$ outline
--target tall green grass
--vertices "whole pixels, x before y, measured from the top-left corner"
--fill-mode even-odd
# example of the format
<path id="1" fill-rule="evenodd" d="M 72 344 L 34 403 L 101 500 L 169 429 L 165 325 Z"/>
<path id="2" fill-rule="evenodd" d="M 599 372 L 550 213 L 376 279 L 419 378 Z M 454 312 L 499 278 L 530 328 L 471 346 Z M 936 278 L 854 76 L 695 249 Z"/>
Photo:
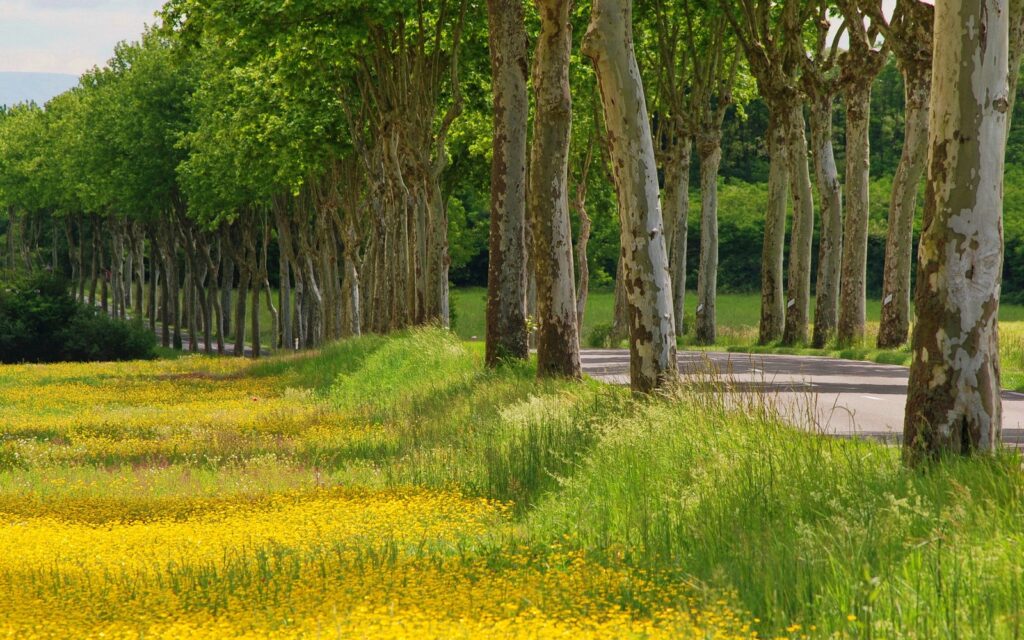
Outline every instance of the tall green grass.
<path id="1" fill-rule="evenodd" d="M 317 426 L 357 434 L 344 446 L 311 450 L 276 447 L 222 466 L 191 466 L 186 460 L 150 470 L 112 464 L 6 471 L 0 477 L 6 489 L 0 505 L 13 511 L 31 497 L 43 508 L 88 510 L 111 501 L 131 517 L 144 517 L 154 491 L 163 505 L 178 501 L 186 511 L 198 500 L 240 493 L 258 497 L 294 487 L 316 486 L 441 488 L 510 502 L 514 522 L 482 538 L 480 553 L 493 554 L 496 563 L 508 549 L 572 547 L 609 566 L 629 565 L 655 580 L 684 581 L 750 613 L 762 635 L 867 638 L 1018 638 L 1024 621 L 1024 475 L 1019 454 L 1006 452 L 992 459 L 945 460 L 922 469 L 905 469 L 895 448 L 871 441 L 835 439 L 793 429 L 781 420 L 766 397 L 725 395 L 712 383 L 653 398 L 635 398 L 627 390 L 593 382 L 537 381 L 533 362 L 485 370 L 479 346 L 433 328 L 385 337 L 366 336 L 307 354 L 282 356 L 252 365 L 237 375 L 268 377 L 296 402 L 318 405 L 332 421 Z M 231 440 L 215 438 L 211 455 L 230 459 Z"/>
<path id="2" fill-rule="evenodd" d="M 691 390 L 656 399 L 636 399 L 623 390 L 590 383 L 534 383 L 532 366 L 514 366 L 491 372 L 481 370 L 478 353 L 437 332 L 415 332 L 391 340 L 351 373 L 340 375 L 330 394 L 364 416 L 405 425 L 401 458 L 390 462 L 392 482 L 444 486 L 513 502 L 522 520 L 521 534 L 530 545 L 570 540 L 598 559 L 675 573 L 705 586 L 713 594 L 735 592 L 742 606 L 760 619 L 765 633 L 784 633 L 796 623 L 816 638 L 838 633 L 856 637 L 1017 637 L 1024 622 L 1024 567 L 1018 557 L 1024 537 L 1024 477 L 1017 454 L 1006 453 L 994 459 L 948 460 L 918 471 L 903 467 L 897 449 L 875 442 L 829 438 L 787 427 L 763 398 L 730 399 L 712 389 Z"/>
<path id="3" fill-rule="evenodd" d="M 765 629 L 777 632 L 796 622 L 825 636 L 836 631 L 856 637 L 1018 637 L 1024 611 L 1022 566 L 1015 556 L 1024 537 L 1024 479 L 1017 454 L 990 460 L 949 460 L 920 471 L 903 468 L 896 449 L 868 441 L 830 439 L 790 428 L 754 403 L 742 409 L 725 403 L 720 395 L 677 396 L 668 401 L 646 403 L 632 419 L 620 420 L 588 458 L 586 466 L 528 516 L 532 532 L 569 532 L 597 556 L 621 557 L 652 567 L 677 569 L 717 589 L 736 590 L 743 605 L 765 622 Z"/>

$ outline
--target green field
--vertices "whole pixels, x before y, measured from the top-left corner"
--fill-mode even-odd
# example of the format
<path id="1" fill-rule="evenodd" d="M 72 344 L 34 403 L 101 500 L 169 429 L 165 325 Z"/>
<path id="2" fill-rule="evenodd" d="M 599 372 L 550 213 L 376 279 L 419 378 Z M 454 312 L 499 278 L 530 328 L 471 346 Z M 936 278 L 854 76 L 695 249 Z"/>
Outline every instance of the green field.
<path id="1" fill-rule="evenodd" d="M 880 311 L 880 300 L 868 300 L 868 335 L 864 344 L 843 348 L 814 349 L 799 347 L 782 347 L 778 345 L 756 346 L 760 308 L 759 294 L 723 294 L 718 297 L 719 342 L 712 346 L 694 346 L 689 335 L 680 338 L 680 347 L 688 349 L 814 355 L 820 355 L 893 364 L 909 364 L 909 351 L 907 347 L 896 350 L 880 350 L 873 348 Z M 1004 387 L 1024 391 L 1024 306 L 1004 304 L 1000 307 L 1001 329 L 1001 346 Z M 453 330 L 457 336 L 466 341 L 482 341 L 485 334 L 486 289 L 482 288 L 460 288 L 452 290 Z M 595 291 L 590 294 L 580 344 L 585 347 L 599 346 L 593 339 L 593 332 L 596 326 L 610 324 L 613 318 L 614 294 L 609 291 Z M 262 345 L 266 348 L 271 338 L 271 315 L 262 302 L 260 307 Z M 688 318 L 692 327 L 692 308 L 689 308 Z"/>
<path id="2" fill-rule="evenodd" d="M 597 382 L 538 382 L 530 363 L 485 371 L 480 347 L 436 329 L 385 337 L 372 336 L 264 361 L 195 357 L 140 363 L 0 366 L 0 420 L 5 426 L 0 452 L 0 633 L 6 637 L 413 637 L 754 638 L 1017 638 L 1024 623 L 1024 579 L 1019 556 L 1024 533 L 1024 471 L 1016 452 L 985 459 L 951 460 L 917 471 L 902 466 L 898 449 L 871 442 L 827 438 L 790 429 L 755 397 L 741 407 L 708 393 L 645 399 Z"/>

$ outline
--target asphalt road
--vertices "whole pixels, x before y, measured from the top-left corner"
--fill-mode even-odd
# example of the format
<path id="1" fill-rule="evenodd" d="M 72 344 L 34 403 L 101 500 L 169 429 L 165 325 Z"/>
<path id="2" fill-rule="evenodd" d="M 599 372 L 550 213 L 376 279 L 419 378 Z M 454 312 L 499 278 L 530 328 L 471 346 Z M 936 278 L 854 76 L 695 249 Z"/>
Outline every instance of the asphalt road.
<path id="1" fill-rule="evenodd" d="M 680 352 L 679 358 L 680 371 L 685 381 L 692 383 L 711 381 L 732 393 L 761 395 L 797 426 L 836 436 L 862 436 L 897 442 L 901 436 L 909 369 L 905 367 L 819 357 L 705 352 Z M 582 354 L 583 371 L 592 377 L 616 384 L 629 384 L 629 353 L 624 350 L 585 350 Z M 1003 392 L 1003 440 L 1008 444 L 1024 446 L 1024 393 Z"/>

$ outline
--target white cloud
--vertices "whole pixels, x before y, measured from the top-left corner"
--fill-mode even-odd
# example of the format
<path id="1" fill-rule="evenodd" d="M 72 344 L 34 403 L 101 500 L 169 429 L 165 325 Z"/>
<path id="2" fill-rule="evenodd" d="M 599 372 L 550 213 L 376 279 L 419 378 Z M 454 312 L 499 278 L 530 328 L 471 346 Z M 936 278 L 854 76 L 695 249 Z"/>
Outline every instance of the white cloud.
<path id="1" fill-rule="evenodd" d="M 101 65 L 111 57 L 115 44 L 120 41 L 138 39 L 146 25 L 155 22 L 154 13 L 163 5 L 161 0 L 0 0 L 0 71 L 50 72 L 79 74 L 95 65 Z"/>

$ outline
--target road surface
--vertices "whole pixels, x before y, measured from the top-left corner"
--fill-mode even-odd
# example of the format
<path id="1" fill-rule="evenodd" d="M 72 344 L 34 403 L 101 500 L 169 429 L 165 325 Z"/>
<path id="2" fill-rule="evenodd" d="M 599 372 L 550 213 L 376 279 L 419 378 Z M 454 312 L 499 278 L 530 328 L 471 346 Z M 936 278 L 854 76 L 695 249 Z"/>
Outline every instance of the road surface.
<path id="1" fill-rule="evenodd" d="M 680 373 L 691 383 L 711 380 L 721 383 L 727 391 L 748 394 L 763 394 L 768 402 L 772 402 L 787 419 L 798 426 L 837 436 L 861 436 L 897 442 L 901 436 L 909 369 L 905 367 L 819 357 L 706 352 L 679 352 Z M 583 371 L 592 377 L 613 383 L 629 384 L 629 353 L 624 350 L 584 350 L 582 354 Z M 1005 443 L 1020 446 L 1024 445 L 1024 393 L 1003 392 L 1003 438 Z"/>

